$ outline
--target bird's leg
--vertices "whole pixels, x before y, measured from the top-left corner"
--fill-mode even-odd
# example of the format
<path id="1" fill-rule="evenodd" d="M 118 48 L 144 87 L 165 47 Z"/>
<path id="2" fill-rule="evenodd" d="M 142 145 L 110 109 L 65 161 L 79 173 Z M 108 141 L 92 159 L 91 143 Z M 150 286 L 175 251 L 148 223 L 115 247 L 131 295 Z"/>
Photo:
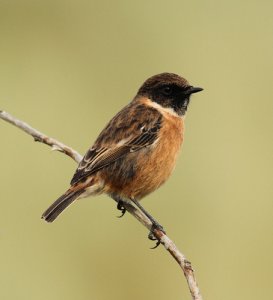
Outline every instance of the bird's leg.
<path id="1" fill-rule="evenodd" d="M 154 230 L 156 229 L 161 231 L 165 234 L 166 233 L 163 228 L 163 226 L 158 223 L 145 209 L 141 206 L 139 202 L 132 198 L 130 199 L 145 215 L 151 221 L 152 225 L 150 232 L 148 236 L 149 239 L 152 240 L 157 240 L 157 239 L 154 234 Z M 160 241 L 157 241 L 156 246 L 151 249 L 157 248 L 160 243 Z"/>
<path id="2" fill-rule="evenodd" d="M 121 210 L 121 215 L 116 217 L 120 218 L 123 217 L 126 212 L 126 208 L 124 206 L 124 201 L 119 197 L 115 195 L 110 196 L 116 201 L 117 201 L 117 208 L 120 212 Z"/>
<path id="3" fill-rule="evenodd" d="M 163 232 L 164 234 L 165 232 L 162 225 L 159 224 L 146 210 L 142 207 L 138 201 L 132 198 L 130 200 L 144 213 L 151 222 L 153 226 L 152 225 L 152 230 L 157 229 Z"/>

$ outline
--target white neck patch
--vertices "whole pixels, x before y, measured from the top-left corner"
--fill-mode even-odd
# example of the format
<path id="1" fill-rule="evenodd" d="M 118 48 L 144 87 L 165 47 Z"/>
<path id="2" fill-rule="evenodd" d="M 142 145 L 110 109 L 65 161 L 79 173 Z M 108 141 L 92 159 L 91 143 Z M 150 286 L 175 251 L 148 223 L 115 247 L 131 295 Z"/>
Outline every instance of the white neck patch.
<path id="1" fill-rule="evenodd" d="M 181 118 L 182 117 L 184 116 L 181 116 L 176 112 L 175 111 L 173 108 L 169 107 L 164 107 L 157 103 L 147 98 L 145 102 L 145 104 L 156 109 L 164 115 L 166 115 L 166 114 Z"/>

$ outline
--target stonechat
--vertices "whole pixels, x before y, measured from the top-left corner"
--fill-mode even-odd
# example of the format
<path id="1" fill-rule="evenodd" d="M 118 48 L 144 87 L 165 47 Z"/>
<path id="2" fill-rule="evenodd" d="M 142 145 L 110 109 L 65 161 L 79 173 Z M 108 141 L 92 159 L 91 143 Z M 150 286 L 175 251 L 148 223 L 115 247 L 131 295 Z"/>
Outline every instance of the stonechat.
<path id="1" fill-rule="evenodd" d="M 172 73 L 161 73 L 146 80 L 130 103 L 114 116 L 102 131 L 91 148 L 86 153 L 79 165 L 72 179 L 70 188 L 60 197 L 43 213 L 42 218 L 49 222 L 53 222 L 61 212 L 76 200 L 93 195 L 104 193 L 118 201 L 118 207 L 124 214 L 125 210 L 122 204 L 127 201 L 135 204 L 151 221 L 156 228 L 163 229 L 139 203 L 141 199 L 161 186 L 169 177 L 174 169 L 178 153 L 184 139 L 184 119 L 192 94 L 202 91 L 202 88 L 191 86 L 186 79 Z"/>

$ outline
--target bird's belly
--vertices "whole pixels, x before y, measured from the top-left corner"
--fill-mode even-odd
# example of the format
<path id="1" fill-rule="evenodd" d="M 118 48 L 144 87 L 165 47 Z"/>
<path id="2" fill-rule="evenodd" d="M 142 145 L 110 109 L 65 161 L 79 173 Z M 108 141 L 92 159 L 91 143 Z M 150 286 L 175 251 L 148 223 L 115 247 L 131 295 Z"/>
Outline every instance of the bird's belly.
<path id="1" fill-rule="evenodd" d="M 175 166 L 177 157 L 182 141 L 180 136 L 180 139 L 174 141 L 166 138 L 166 140 L 163 139 L 155 145 L 155 149 L 151 151 L 151 155 L 147 155 L 143 159 L 143 167 L 139 167 L 139 172 L 136 173 L 135 179 L 131 187 L 129 187 L 134 194 L 133 196 L 137 199 L 141 199 L 161 186 L 170 176 Z"/>
<path id="2" fill-rule="evenodd" d="M 162 128 L 157 141 L 151 146 L 140 150 L 127 156 L 120 164 L 125 168 L 116 172 L 117 176 L 114 175 L 110 180 L 109 184 L 107 184 L 108 188 L 108 193 L 113 193 L 118 194 L 123 198 L 134 198 L 139 200 L 160 187 L 169 177 L 174 169 L 178 153 L 183 140 L 183 123 L 182 122 L 167 122 Z"/>

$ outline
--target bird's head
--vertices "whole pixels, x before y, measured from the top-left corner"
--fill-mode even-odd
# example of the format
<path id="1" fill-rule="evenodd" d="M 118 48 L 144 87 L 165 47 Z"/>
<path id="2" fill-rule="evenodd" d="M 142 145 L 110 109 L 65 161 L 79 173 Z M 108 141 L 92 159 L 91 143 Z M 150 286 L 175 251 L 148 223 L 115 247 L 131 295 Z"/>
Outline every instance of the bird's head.
<path id="1" fill-rule="evenodd" d="M 191 86 L 186 79 L 183 78 L 178 75 L 171 73 L 160 73 L 162 74 L 155 75 L 146 80 L 140 88 L 137 95 L 147 97 L 151 100 L 166 108 L 171 108 L 179 115 L 185 115 L 187 110 L 190 99 L 191 94 L 199 92 L 203 90 L 202 88 L 196 87 Z"/>

